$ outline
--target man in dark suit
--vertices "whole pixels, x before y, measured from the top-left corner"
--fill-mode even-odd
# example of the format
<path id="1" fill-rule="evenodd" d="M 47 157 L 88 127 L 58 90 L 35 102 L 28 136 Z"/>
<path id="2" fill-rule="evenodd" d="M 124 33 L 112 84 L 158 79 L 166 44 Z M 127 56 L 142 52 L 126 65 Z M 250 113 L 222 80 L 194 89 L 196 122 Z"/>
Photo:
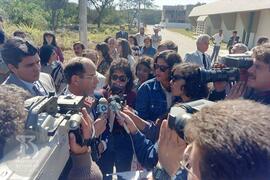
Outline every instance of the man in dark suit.
<path id="1" fill-rule="evenodd" d="M 125 30 L 125 29 L 124 25 L 121 25 L 120 27 L 120 31 L 116 33 L 116 39 L 120 38 L 124 38 L 124 39 L 128 40 L 128 34 Z"/>
<path id="2" fill-rule="evenodd" d="M 7 65 L 11 73 L 8 77 L 2 84 L 14 84 L 30 92 L 31 96 L 42 96 L 49 95 L 49 93 L 55 93 L 55 87 L 52 79 L 50 75 L 40 72 L 40 59 L 38 55 L 37 50 L 33 45 L 24 39 L 15 37 L 16 38 L 9 39 L 4 45 L 1 51 L 2 57 L 4 61 Z"/>
<path id="3" fill-rule="evenodd" d="M 184 60 L 189 63 L 197 64 L 201 67 L 205 69 L 210 69 L 211 67 L 211 60 L 210 56 L 205 52 L 208 50 L 209 46 L 209 42 L 210 38 L 209 35 L 205 34 L 201 34 L 197 39 L 196 43 L 197 49 L 195 52 L 189 53 L 186 54 Z"/>
<path id="4" fill-rule="evenodd" d="M 241 37 L 237 36 L 237 31 L 233 31 L 233 34 L 230 38 L 228 42 L 227 47 L 229 51 L 229 54 L 233 53 L 231 51 L 233 47 L 233 45 L 234 45 L 240 42 L 240 38 Z"/>

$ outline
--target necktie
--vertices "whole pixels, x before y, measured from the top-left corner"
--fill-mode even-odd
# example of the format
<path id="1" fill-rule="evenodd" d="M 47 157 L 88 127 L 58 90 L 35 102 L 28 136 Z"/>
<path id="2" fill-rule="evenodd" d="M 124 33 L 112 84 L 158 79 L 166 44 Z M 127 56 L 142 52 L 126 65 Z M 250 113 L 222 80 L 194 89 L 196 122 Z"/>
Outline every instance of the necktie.
<path id="1" fill-rule="evenodd" d="M 203 58 L 204 69 L 205 68 L 206 70 L 207 66 L 205 54 L 202 54 Z"/>
<path id="2" fill-rule="evenodd" d="M 43 96 L 43 95 L 34 84 L 33 88 L 32 88 L 35 94 L 35 96 Z"/>

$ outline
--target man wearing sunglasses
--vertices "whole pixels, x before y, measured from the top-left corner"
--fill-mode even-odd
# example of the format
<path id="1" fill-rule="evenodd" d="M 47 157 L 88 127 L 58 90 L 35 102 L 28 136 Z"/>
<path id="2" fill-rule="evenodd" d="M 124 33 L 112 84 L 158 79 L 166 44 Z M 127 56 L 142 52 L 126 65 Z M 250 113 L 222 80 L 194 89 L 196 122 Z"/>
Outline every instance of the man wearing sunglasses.
<path id="1" fill-rule="evenodd" d="M 184 60 L 189 63 L 197 64 L 201 67 L 205 69 L 210 69 L 211 67 L 211 60 L 210 56 L 205 52 L 207 51 L 209 47 L 209 43 L 210 39 L 209 35 L 205 34 L 203 34 L 198 37 L 196 41 L 197 50 L 195 52 L 189 53 L 186 54 Z"/>
<path id="2" fill-rule="evenodd" d="M 36 48 L 31 44 L 23 39 L 19 38 L 12 38 L 7 41 L 4 45 L 1 51 L 2 57 L 4 61 L 7 65 L 11 73 L 3 84 L 14 84 L 30 92 L 32 96 L 40 96 L 49 95 L 49 93 L 55 93 L 55 87 L 52 79 L 50 75 L 45 73 L 40 72 L 40 59 Z"/>

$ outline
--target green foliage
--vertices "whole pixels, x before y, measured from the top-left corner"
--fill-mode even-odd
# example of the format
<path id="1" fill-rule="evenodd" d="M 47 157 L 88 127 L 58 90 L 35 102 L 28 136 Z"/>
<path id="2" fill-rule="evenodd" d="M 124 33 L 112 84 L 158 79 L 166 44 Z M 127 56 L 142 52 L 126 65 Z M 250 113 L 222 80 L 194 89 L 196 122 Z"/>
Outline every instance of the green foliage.
<path id="1" fill-rule="evenodd" d="M 15 24 L 20 24 L 22 23 L 27 25 L 31 27 L 37 27 L 41 29 L 46 28 L 48 24 L 46 20 L 47 15 L 49 14 L 46 12 L 41 10 L 42 5 L 42 1 L 34 0 L 0 0 L 1 7 L 0 5 L 0 7 L 1 11 L 5 11 L 6 15 L 9 19 L 9 20 Z"/>
<path id="2" fill-rule="evenodd" d="M 162 12 L 161 10 L 143 9 L 145 10 L 142 10 L 141 15 L 141 20 L 143 23 L 150 24 L 159 24 L 161 20 Z"/>

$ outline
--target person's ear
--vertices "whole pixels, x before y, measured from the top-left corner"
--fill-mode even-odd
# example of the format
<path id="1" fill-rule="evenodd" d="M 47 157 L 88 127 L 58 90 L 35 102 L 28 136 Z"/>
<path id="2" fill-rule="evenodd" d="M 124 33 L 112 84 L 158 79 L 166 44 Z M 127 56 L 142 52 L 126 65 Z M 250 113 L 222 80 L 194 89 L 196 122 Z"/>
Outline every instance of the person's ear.
<path id="1" fill-rule="evenodd" d="M 13 65 L 11 64 L 9 64 L 7 65 L 9 70 L 13 73 L 16 74 L 18 70 L 18 68 L 17 68 Z"/>
<path id="2" fill-rule="evenodd" d="M 81 78 L 77 75 L 73 75 L 71 78 L 71 84 L 73 84 L 77 86 L 80 86 L 80 80 Z"/>

